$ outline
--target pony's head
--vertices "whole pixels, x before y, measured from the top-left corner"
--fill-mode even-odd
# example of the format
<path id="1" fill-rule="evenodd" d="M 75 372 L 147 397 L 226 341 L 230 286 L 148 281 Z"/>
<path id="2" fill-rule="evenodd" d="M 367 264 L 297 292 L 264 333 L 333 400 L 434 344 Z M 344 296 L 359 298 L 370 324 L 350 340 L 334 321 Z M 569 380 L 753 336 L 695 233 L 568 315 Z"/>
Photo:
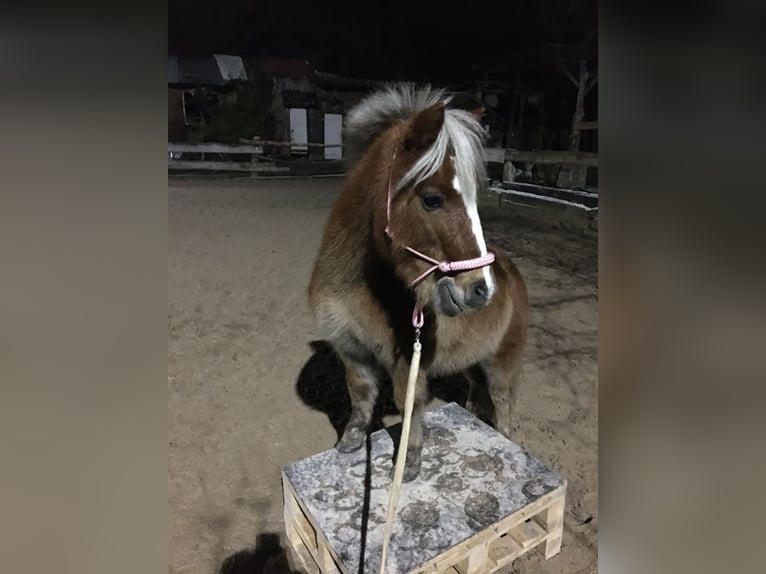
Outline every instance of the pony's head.
<path id="1" fill-rule="evenodd" d="M 487 250 L 477 209 L 477 192 L 484 179 L 483 130 L 472 112 L 447 108 L 448 101 L 442 91 L 399 86 L 373 95 L 356 107 L 347 118 L 347 134 L 363 134 L 376 144 L 368 143 L 369 152 L 380 167 L 378 171 L 387 193 L 390 186 L 390 214 L 385 199 L 373 208 L 373 231 L 378 249 L 394 268 L 397 275 L 408 285 L 417 280 L 431 265 L 405 248 L 411 248 L 437 261 L 463 261 L 487 255 Z M 495 285 L 490 266 L 456 273 L 436 271 L 414 287 L 421 306 L 430 303 L 437 312 L 450 316 L 485 306 L 493 296 Z"/>

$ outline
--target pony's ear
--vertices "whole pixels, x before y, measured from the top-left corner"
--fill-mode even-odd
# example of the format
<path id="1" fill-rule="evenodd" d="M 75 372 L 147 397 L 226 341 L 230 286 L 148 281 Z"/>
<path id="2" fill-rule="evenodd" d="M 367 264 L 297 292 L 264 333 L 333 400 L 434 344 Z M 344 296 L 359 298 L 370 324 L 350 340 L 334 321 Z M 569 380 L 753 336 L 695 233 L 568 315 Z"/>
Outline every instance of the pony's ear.
<path id="1" fill-rule="evenodd" d="M 479 107 L 469 111 L 474 117 L 477 121 L 481 121 L 482 117 L 484 116 L 486 112 L 486 108 L 482 105 L 479 106 Z"/>
<path id="2" fill-rule="evenodd" d="M 408 150 L 422 150 L 427 148 L 433 144 L 442 128 L 444 122 L 445 112 L 445 105 L 442 103 L 438 103 L 419 113 L 412 122 L 403 141 L 404 148 Z"/>

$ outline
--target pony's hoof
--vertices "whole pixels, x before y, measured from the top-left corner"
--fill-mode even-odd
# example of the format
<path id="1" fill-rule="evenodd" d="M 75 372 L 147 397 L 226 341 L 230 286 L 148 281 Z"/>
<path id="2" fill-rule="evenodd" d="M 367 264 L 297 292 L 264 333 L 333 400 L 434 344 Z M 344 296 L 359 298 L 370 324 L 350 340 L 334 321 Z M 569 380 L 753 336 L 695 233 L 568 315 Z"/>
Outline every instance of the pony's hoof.
<path id="1" fill-rule="evenodd" d="M 342 453 L 350 453 L 356 451 L 362 447 L 365 442 L 366 436 L 365 431 L 357 427 L 350 427 L 345 430 L 343 435 L 336 446 L 336 450 Z"/>
<path id="2" fill-rule="evenodd" d="M 496 430 L 506 438 L 510 440 L 511 440 L 511 428 L 510 424 L 500 424 L 495 426 Z"/>
<path id="3" fill-rule="evenodd" d="M 465 408 L 478 419 L 487 424 L 493 428 L 497 428 L 497 423 L 495 414 L 482 403 L 475 403 L 469 400 L 467 400 Z"/>
<path id="4" fill-rule="evenodd" d="M 421 469 L 421 465 L 419 459 L 416 463 L 412 463 L 407 459 L 404 469 L 402 482 L 406 483 L 414 481 L 419 475 Z M 389 475 L 392 481 L 395 474 L 395 463 L 390 471 Z"/>
<path id="5" fill-rule="evenodd" d="M 421 469 L 419 462 L 417 465 L 411 464 L 406 464 L 403 475 L 403 481 L 405 483 L 414 481 L 419 475 Z"/>

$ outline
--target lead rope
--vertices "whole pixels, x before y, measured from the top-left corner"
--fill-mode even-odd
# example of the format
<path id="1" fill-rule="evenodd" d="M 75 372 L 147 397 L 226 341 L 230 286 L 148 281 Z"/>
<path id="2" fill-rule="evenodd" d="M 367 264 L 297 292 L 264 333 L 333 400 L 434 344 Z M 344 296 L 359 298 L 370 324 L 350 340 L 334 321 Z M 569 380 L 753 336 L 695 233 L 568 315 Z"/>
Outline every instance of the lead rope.
<path id="1" fill-rule="evenodd" d="M 407 385 L 401 438 L 396 461 L 391 493 L 387 510 L 379 574 L 384 574 L 385 570 L 391 533 L 396 513 L 406 459 L 409 437 L 410 427 L 414 405 L 415 390 L 421 357 L 420 327 L 416 327 L 415 338 Z M 417 306 L 415 312 L 419 312 Z M 422 319 L 422 313 L 419 313 Z"/>
<path id="2" fill-rule="evenodd" d="M 409 439 L 409 434 L 414 404 L 415 388 L 419 366 L 422 346 L 420 342 L 420 333 L 423 322 L 422 312 L 417 304 L 413 316 L 413 323 L 415 327 L 415 338 L 406 391 L 401 438 L 395 466 L 391 492 L 388 505 L 384 530 L 381 560 L 378 572 L 384 574 L 387 560 L 389 545 L 393 524 L 395 518 L 406 459 L 406 455 Z M 390 239 L 394 239 L 390 229 L 390 216 L 392 196 L 391 189 L 391 173 L 396 155 L 395 149 L 389 171 L 386 209 L 387 223 L 385 230 L 386 234 Z"/>
<path id="3" fill-rule="evenodd" d="M 420 304 L 416 303 L 413 311 L 412 322 L 415 332 L 415 338 L 407 385 L 401 437 L 396 462 L 384 529 L 384 535 L 379 574 L 384 574 L 386 565 L 391 534 L 396 513 L 406 458 L 412 414 L 414 406 L 415 389 L 420 365 L 421 351 L 420 335 L 424 322 L 424 317 Z M 413 281 L 410 286 L 412 288 L 438 269 L 444 272 L 457 272 L 475 269 L 489 265 L 494 262 L 496 256 L 492 253 L 473 259 L 458 261 L 438 261 L 412 248 L 405 246 L 406 250 L 413 255 L 432 264 L 430 268 Z M 393 235 L 390 229 L 392 194 L 391 174 L 396 154 L 395 148 L 389 169 L 386 211 L 387 221 L 385 233 L 393 241 Z"/>

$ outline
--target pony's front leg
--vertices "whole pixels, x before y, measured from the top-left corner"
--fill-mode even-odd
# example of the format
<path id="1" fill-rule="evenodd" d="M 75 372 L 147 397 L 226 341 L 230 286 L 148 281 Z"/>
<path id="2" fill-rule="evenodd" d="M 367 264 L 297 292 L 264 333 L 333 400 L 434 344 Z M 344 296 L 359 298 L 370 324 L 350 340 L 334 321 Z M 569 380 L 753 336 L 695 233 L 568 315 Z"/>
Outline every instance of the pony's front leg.
<path id="1" fill-rule="evenodd" d="M 427 387 L 425 371 L 421 368 L 418 373 L 415 388 L 415 394 L 408 447 L 403 478 L 403 482 L 409 482 L 415 479 L 420 472 L 423 441 L 423 428 L 422 417 L 427 391 Z M 407 386 L 409 375 L 409 363 L 401 356 L 396 362 L 392 376 L 395 404 L 400 413 L 404 416 Z M 391 471 L 393 477 L 394 468 Z"/>
<path id="2" fill-rule="evenodd" d="M 371 421 L 378 393 L 378 383 L 377 374 L 374 367 L 353 360 L 342 356 L 346 369 L 346 379 L 351 401 L 352 409 L 350 418 L 336 447 L 338 451 L 345 453 L 356 451 L 364 444 Z"/>

